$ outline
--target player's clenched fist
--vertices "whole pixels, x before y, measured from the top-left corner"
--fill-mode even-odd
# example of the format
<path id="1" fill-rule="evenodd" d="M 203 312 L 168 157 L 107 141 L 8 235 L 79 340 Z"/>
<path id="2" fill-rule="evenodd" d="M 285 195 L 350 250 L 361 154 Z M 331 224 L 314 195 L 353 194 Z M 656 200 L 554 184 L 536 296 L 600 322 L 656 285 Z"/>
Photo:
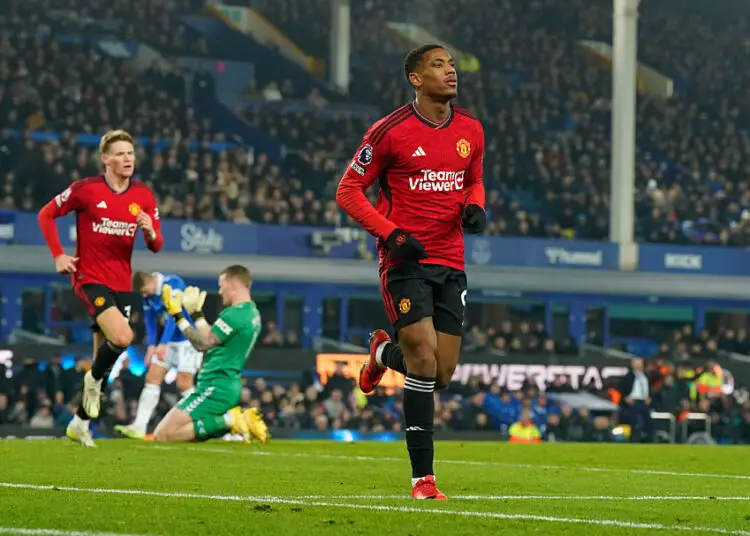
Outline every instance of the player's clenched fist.
<path id="1" fill-rule="evenodd" d="M 162 299 L 165 308 L 170 315 L 178 315 L 182 313 L 182 292 L 172 288 L 168 285 L 164 284 L 162 290 Z"/>
<path id="2" fill-rule="evenodd" d="M 146 234 L 151 237 L 155 236 L 155 231 L 154 231 L 152 218 L 144 211 L 140 211 L 136 218 L 136 222 L 139 228 L 143 229 Z"/>
<path id="3" fill-rule="evenodd" d="M 465 208 L 462 220 L 462 226 L 465 231 L 470 234 L 479 234 L 485 231 L 487 224 L 487 219 L 486 214 L 483 208 L 475 204 L 470 204 Z"/>
<path id="4" fill-rule="evenodd" d="M 207 293 L 194 286 L 190 286 L 185 289 L 182 298 L 182 304 L 190 315 L 201 311 L 206 298 Z"/>
<path id="5" fill-rule="evenodd" d="M 428 257 L 424 247 L 414 236 L 400 228 L 396 228 L 388 237 L 386 242 L 392 258 L 406 261 L 417 262 Z"/>
<path id="6" fill-rule="evenodd" d="M 73 273 L 77 271 L 76 264 L 80 260 L 76 257 L 72 257 L 68 255 L 63 254 L 55 258 L 56 272 L 60 274 L 68 274 Z"/>

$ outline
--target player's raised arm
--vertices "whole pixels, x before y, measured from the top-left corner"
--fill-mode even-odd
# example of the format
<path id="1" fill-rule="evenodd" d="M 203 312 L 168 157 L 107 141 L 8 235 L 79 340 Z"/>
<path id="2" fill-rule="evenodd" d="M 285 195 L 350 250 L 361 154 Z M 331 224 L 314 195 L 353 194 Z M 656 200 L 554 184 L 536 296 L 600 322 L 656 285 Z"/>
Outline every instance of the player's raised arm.
<path id="1" fill-rule="evenodd" d="M 66 255 L 59 238 L 58 231 L 55 219 L 64 216 L 73 211 L 80 210 L 80 185 L 74 184 L 56 196 L 41 209 L 38 214 L 38 220 L 41 232 L 55 261 L 57 273 L 72 273 L 76 271 L 77 258 Z"/>
<path id="2" fill-rule="evenodd" d="M 481 124 L 477 122 L 478 133 L 477 140 L 477 146 L 472 156 L 465 182 L 465 194 L 464 213 L 462 222 L 462 226 L 467 233 L 474 234 L 483 233 L 486 227 L 485 198 L 485 191 L 483 183 L 484 132 Z"/>
<path id="3" fill-rule="evenodd" d="M 337 189 L 336 200 L 339 206 L 373 236 L 386 240 L 397 227 L 375 209 L 364 193 L 377 179 L 390 162 L 391 157 L 390 144 L 390 137 L 387 132 L 383 136 L 379 131 L 383 129 L 376 123 L 367 133 L 340 182 Z"/>
<path id="4" fill-rule="evenodd" d="M 144 234 L 145 242 L 149 250 L 155 253 L 159 252 L 163 246 L 163 236 L 161 232 L 161 225 L 159 212 L 157 204 L 152 192 L 149 189 L 148 194 L 150 201 L 147 205 L 144 211 L 138 214 L 137 221 L 139 227 L 143 230 Z"/>

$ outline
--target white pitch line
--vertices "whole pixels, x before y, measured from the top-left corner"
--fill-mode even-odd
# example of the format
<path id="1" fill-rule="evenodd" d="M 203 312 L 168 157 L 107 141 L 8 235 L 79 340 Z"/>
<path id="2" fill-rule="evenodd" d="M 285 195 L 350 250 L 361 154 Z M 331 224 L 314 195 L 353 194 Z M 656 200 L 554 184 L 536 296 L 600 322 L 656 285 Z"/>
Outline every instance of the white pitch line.
<path id="1" fill-rule="evenodd" d="M 466 460 L 444 460 L 436 459 L 435 464 L 469 465 L 483 467 L 502 467 L 528 469 L 555 470 L 569 470 L 587 472 L 623 473 L 630 474 L 685 477 L 692 478 L 712 478 L 742 480 L 750 480 L 750 475 L 740 475 L 670 471 L 659 470 L 592 467 L 552 465 L 521 464 L 506 462 L 472 461 Z M 259 456 L 273 456 L 303 458 L 368 461 L 406 462 L 406 458 L 388 457 L 358 456 L 335 455 L 331 454 L 295 453 L 222 449 L 224 448 L 176 447 L 156 445 L 152 446 L 138 446 L 137 448 L 145 449 L 174 450 L 229 454 L 233 455 L 244 454 Z"/>
<path id="2" fill-rule="evenodd" d="M 309 502 L 279 498 L 278 503 L 312 506 L 352 509 L 372 510 L 407 513 L 422 513 L 450 515 L 460 517 L 473 517 L 523 521 L 537 521 L 568 524 L 580 524 L 632 529 L 681 531 L 690 532 L 706 532 L 736 536 L 750 536 L 750 531 L 698 526 L 672 525 L 666 525 L 658 523 L 643 523 L 604 519 L 569 518 L 528 514 L 509 514 L 490 512 L 464 511 L 378 505 L 366 505 L 346 503 L 335 503 L 319 501 Z"/>
<path id="3" fill-rule="evenodd" d="M 668 525 L 657 523 L 643 523 L 604 519 L 571 518 L 528 514 L 519 514 L 423 508 L 401 506 L 373 505 L 303 500 L 293 498 L 254 496 L 217 495 L 125 489 L 87 488 L 64 486 L 41 485 L 0 482 L 0 487 L 54 491 L 83 492 L 114 495 L 141 495 L 154 497 L 261 503 L 363 510 L 385 511 L 389 512 L 435 514 L 460 517 L 488 518 L 523 521 L 538 521 L 554 523 L 605 526 L 628 529 L 665 530 L 688 532 L 703 532 L 735 536 L 750 536 L 750 531 L 712 527 L 680 525 Z M 89 533 L 81 536 L 94 536 Z M 62 536 L 74 536 L 68 534 Z"/>
<path id="4" fill-rule="evenodd" d="M 624 496 L 579 495 L 450 495 L 449 500 L 483 500 L 498 501 L 502 500 L 513 501 L 551 500 L 558 501 L 715 501 L 750 501 L 750 496 Z M 303 495 L 291 497 L 289 499 L 310 500 L 409 500 L 413 500 L 407 495 L 337 495 L 333 496 L 323 495 Z"/>
<path id="5" fill-rule="evenodd" d="M 37 529 L 0 526 L 0 534 L 5 534 L 27 536 L 140 536 L 138 535 L 119 533 L 109 533 L 94 531 L 73 531 L 54 529 Z"/>

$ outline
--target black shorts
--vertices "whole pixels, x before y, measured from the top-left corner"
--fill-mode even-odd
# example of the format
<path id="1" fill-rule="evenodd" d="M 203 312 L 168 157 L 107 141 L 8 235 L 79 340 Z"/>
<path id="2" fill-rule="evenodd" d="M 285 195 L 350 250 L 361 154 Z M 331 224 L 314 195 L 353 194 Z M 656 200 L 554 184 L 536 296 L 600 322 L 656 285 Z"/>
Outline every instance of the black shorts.
<path id="1" fill-rule="evenodd" d="M 92 283 L 88 283 L 78 286 L 74 286 L 74 292 L 78 297 L 86 306 L 93 320 L 91 328 L 95 331 L 100 331 L 95 319 L 104 311 L 114 305 L 129 321 L 134 308 L 140 304 L 140 299 L 135 293 L 115 291 L 104 285 Z"/>
<path id="2" fill-rule="evenodd" d="M 395 331 L 417 322 L 426 317 L 433 317 L 434 330 L 456 336 L 462 336 L 467 287 L 467 278 L 463 271 L 439 265 L 406 263 L 393 266 L 381 273 L 381 290 L 386 311 Z"/>

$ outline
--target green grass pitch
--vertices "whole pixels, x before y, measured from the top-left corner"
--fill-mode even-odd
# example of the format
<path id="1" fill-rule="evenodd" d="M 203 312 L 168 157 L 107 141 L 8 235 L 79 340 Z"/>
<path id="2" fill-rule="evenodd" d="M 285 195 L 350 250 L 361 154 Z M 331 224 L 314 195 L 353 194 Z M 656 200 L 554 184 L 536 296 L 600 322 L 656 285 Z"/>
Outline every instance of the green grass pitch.
<path id="1" fill-rule="evenodd" d="M 0 440 L 0 534 L 64 536 L 121 535 L 202 535 L 261 534 L 432 536 L 461 534 L 628 535 L 644 533 L 750 535 L 750 448 L 734 447 L 604 444 L 546 444 L 528 445 L 482 442 L 440 442 L 436 447 L 436 474 L 439 486 L 449 497 L 449 502 L 417 501 L 409 498 L 410 470 L 403 443 L 345 443 L 274 441 L 264 447 L 216 441 L 198 445 L 165 445 L 124 440 L 100 441 L 98 449 L 85 449 L 65 440 Z"/>

